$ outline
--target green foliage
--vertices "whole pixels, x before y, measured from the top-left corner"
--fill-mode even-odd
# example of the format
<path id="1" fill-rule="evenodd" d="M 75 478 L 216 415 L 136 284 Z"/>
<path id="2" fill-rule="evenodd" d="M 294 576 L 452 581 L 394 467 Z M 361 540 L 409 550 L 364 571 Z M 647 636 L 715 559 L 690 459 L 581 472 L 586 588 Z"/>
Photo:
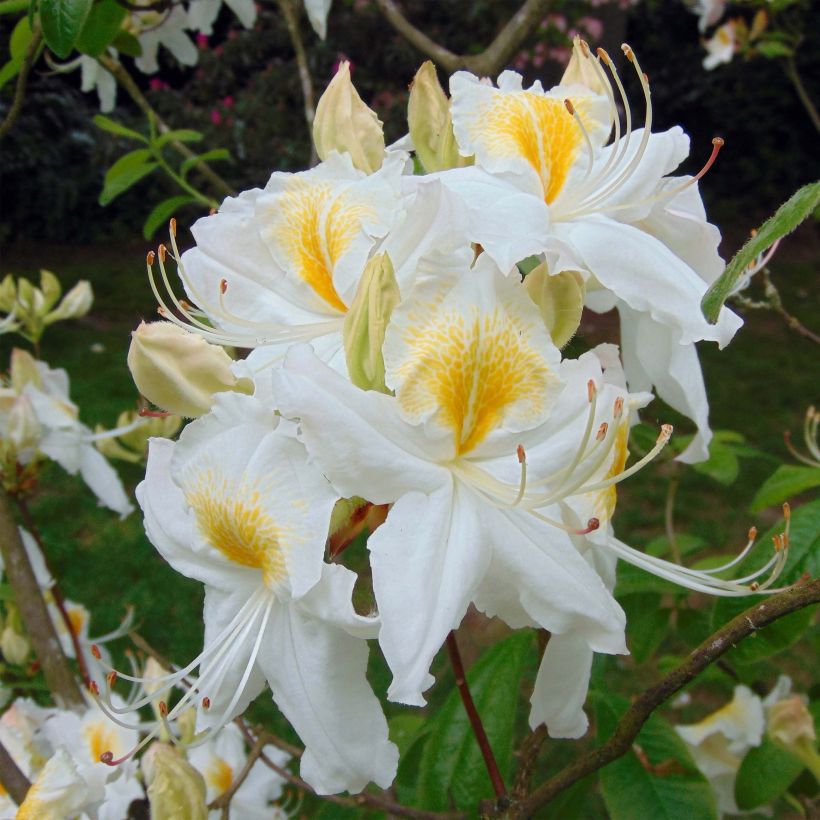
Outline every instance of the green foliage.
<path id="1" fill-rule="evenodd" d="M 93 116 L 93 122 L 101 129 L 116 136 L 120 136 L 132 139 L 148 144 L 149 140 L 144 136 L 138 132 L 123 125 L 101 114 Z"/>
<path id="2" fill-rule="evenodd" d="M 656 592 L 644 592 L 623 596 L 619 601 L 626 614 L 627 620 L 627 644 L 633 657 L 637 663 L 642 663 L 649 659 L 660 645 L 667 633 L 671 612 L 669 608 L 661 607 L 661 595 Z"/>
<path id="3" fill-rule="evenodd" d="M 190 170 L 194 168 L 202 162 L 227 161 L 231 161 L 231 156 L 227 149 L 221 148 L 216 148 L 186 159 L 180 164 L 180 176 L 185 179 Z"/>
<path id="4" fill-rule="evenodd" d="M 796 465 L 781 465 L 762 485 L 755 496 L 750 507 L 751 511 L 758 512 L 768 507 L 783 503 L 808 490 L 820 486 L 820 468 Z"/>
<path id="5" fill-rule="evenodd" d="M 91 9 L 92 0 L 40 0 L 39 10 L 43 36 L 47 45 L 58 57 L 65 58 L 69 56 L 82 30 Z"/>
<path id="6" fill-rule="evenodd" d="M 727 486 L 733 484 L 738 476 L 740 468 L 739 457 L 768 458 L 765 454 L 746 445 L 744 436 L 734 430 L 715 430 L 709 446 L 709 457 L 706 461 L 693 464 L 692 468 L 703 475 L 707 475 L 716 481 Z"/>
<path id="7" fill-rule="evenodd" d="M 735 783 L 735 797 L 738 808 L 747 811 L 772 802 L 784 793 L 804 768 L 803 763 L 796 757 L 772 741 L 768 736 L 764 736 L 761 745 L 753 748 L 746 754 L 739 769 Z"/>
<path id="8" fill-rule="evenodd" d="M 203 133 L 192 129 L 178 129 L 165 132 L 152 142 L 156 149 L 160 149 L 172 142 L 197 142 L 203 140 Z"/>
<path id="9" fill-rule="evenodd" d="M 704 296 L 702 302 L 703 315 L 711 324 L 716 322 L 721 308 L 736 283 L 750 264 L 776 241 L 790 233 L 816 210 L 820 204 L 820 182 L 815 182 L 804 186 L 792 195 L 759 229 L 734 256 L 719 279 L 715 281 Z"/>
<path id="10" fill-rule="evenodd" d="M 103 53 L 106 48 L 116 37 L 121 27 L 127 13 L 126 8 L 113 0 L 102 0 L 92 7 L 76 42 L 76 46 L 78 50 L 90 56 L 96 57 Z"/>
<path id="11" fill-rule="evenodd" d="M 167 222 L 181 208 L 185 206 L 197 202 L 194 197 L 187 195 L 179 195 L 161 201 L 153 208 L 146 220 L 143 227 L 143 235 L 145 239 L 151 239 L 158 229 Z"/>
<path id="12" fill-rule="evenodd" d="M 634 747 L 622 757 L 603 768 L 600 773 L 601 789 L 609 816 L 613 820 L 711 820 L 718 816 L 712 791 L 704 776 L 698 771 L 684 743 L 669 724 L 657 715 L 652 715 L 642 728 L 636 743 L 648 760 L 651 770 L 644 766 Z M 628 703 L 625 699 L 597 693 L 594 700 L 599 742 L 603 742 L 611 736 L 621 714 L 626 710 Z"/>
<path id="13" fill-rule="evenodd" d="M 105 206 L 138 182 L 159 167 L 150 149 L 136 149 L 118 159 L 105 175 L 104 186 L 99 198 L 99 203 Z"/>
<path id="14" fill-rule="evenodd" d="M 16 24 L 12 32 L 9 42 L 9 48 L 10 60 L 0 68 L 0 89 L 19 73 L 24 56 L 32 37 L 32 31 L 30 23 L 27 17 L 23 17 Z"/>
<path id="15" fill-rule="evenodd" d="M 491 797 L 493 793 L 484 762 L 457 689 L 454 688 L 444 705 L 432 720 L 432 733 L 424 748 L 419 769 L 417 800 L 425 808 L 443 810 L 449 808 L 451 799 L 460 809 L 474 809 L 479 799 Z M 519 700 L 518 689 L 524 665 L 533 653 L 532 633 L 519 632 L 498 643 L 486 652 L 467 674 L 469 686 L 502 775 L 506 780 L 512 764 L 513 730 Z"/>

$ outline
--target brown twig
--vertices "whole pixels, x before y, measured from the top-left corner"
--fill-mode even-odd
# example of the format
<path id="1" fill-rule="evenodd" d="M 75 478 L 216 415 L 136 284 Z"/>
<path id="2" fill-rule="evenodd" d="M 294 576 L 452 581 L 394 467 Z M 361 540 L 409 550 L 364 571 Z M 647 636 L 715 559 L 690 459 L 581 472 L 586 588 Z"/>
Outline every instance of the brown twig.
<path id="1" fill-rule="evenodd" d="M 0 782 L 5 790 L 15 803 L 19 805 L 23 802 L 29 789 L 31 784 L 20 769 L 3 744 L 0 741 Z"/>
<path id="2" fill-rule="evenodd" d="M 86 684 L 90 679 L 85 657 L 79 642 L 79 637 L 69 616 L 65 604 L 65 600 L 55 575 L 50 570 L 47 555 L 41 535 L 25 500 L 18 492 L 11 495 L 16 503 L 26 528 L 35 540 L 39 548 L 46 566 L 54 582 L 50 590 L 53 599 L 68 633 L 74 649 L 76 661 L 78 665 L 81 678 Z"/>
<path id="3" fill-rule="evenodd" d="M 376 0 L 376 4 L 385 18 L 405 39 L 449 73 L 462 68 L 467 69 L 478 75 L 495 75 L 510 59 L 535 26 L 545 16 L 550 4 L 550 0 L 526 0 L 486 49 L 475 55 L 460 55 L 453 52 L 437 43 L 406 19 L 397 3 L 392 0 Z"/>
<path id="4" fill-rule="evenodd" d="M 520 761 L 515 781 L 511 790 L 511 800 L 516 801 L 524 798 L 529 794 L 532 777 L 534 773 L 540 751 L 547 737 L 546 725 L 541 724 L 526 737 L 517 753 Z"/>
<path id="5" fill-rule="evenodd" d="M 789 56 L 783 61 L 782 65 L 787 76 L 792 83 L 798 96 L 815 128 L 820 132 L 820 114 L 814 104 L 809 93 L 805 87 L 797 69 L 796 62 L 793 56 Z"/>
<path id="6" fill-rule="evenodd" d="M 18 75 L 12 104 L 0 126 L 0 140 L 6 135 L 14 124 L 21 111 L 24 99 L 28 75 L 34 63 L 36 55 L 42 41 L 42 33 L 39 23 L 35 22 L 31 39 L 24 54 Z"/>
<path id="7" fill-rule="evenodd" d="M 212 801 L 208 806 L 208 810 L 221 810 L 222 820 L 229 820 L 230 802 L 236 792 L 244 782 L 261 754 L 264 746 L 264 738 L 258 738 L 252 746 L 245 763 L 242 769 L 233 781 L 228 789 Z"/>
<path id="8" fill-rule="evenodd" d="M 318 159 L 312 133 L 315 112 L 315 97 L 312 78 L 305 48 L 301 37 L 299 23 L 299 12 L 292 0 L 276 0 L 284 18 L 295 54 L 304 105 L 304 114 L 308 130 L 309 142 L 311 147 L 310 166 L 316 165 Z"/>
<path id="9" fill-rule="evenodd" d="M 40 662 L 48 687 L 58 706 L 62 708 L 83 707 L 85 702 L 72 669 L 63 651 L 32 568 L 9 504 L 7 493 L 3 489 L 0 493 L 0 547 L 7 577 L 15 595 L 15 601 L 35 653 Z"/>
<path id="10" fill-rule="evenodd" d="M 527 798 L 516 802 L 509 807 L 505 816 L 513 820 L 524 820 L 582 778 L 600 769 L 630 750 L 643 725 L 653 711 L 738 643 L 758 630 L 787 615 L 820 602 L 820 579 L 802 582 L 749 608 L 713 634 L 690 654 L 687 659 L 655 685 L 639 695 L 619 721 L 613 734 L 605 743 L 582 756 L 534 790 Z"/>
<path id="11" fill-rule="evenodd" d="M 106 54 L 102 54 L 97 57 L 98 62 L 108 71 L 112 74 L 119 84 L 146 115 L 154 120 L 160 133 L 167 133 L 174 129 L 164 122 L 149 102 L 128 72 L 119 61 Z M 222 194 L 229 196 L 237 196 L 236 192 L 207 162 L 199 160 L 193 168 L 199 172 Z M 193 159 L 198 155 L 185 144 L 173 139 L 169 144 L 179 154 L 187 159 Z"/>
<path id="12" fill-rule="evenodd" d="M 497 805 L 506 804 L 506 788 L 481 720 L 470 692 L 454 632 L 451 631 L 447 636 L 446 643 L 449 658 L 455 677 L 455 682 L 484 760 L 497 800 Z"/>

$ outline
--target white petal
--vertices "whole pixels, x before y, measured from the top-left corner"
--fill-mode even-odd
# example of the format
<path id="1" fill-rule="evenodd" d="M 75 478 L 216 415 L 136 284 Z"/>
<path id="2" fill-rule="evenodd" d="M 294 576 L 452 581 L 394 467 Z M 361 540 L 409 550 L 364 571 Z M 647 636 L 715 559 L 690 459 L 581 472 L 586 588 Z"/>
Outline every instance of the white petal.
<path id="1" fill-rule="evenodd" d="M 327 17 L 333 0 L 304 0 L 305 8 L 311 25 L 319 37 L 324 40 L 326 36 L 326 31 Z"/>
<path id="2" fill-rule="evenodd" d="M 284 609 L 270 625 L 270 636 L 263 644 L 260 660 L 277 705 L 296 730 L 306 747 L 301 762 L 301 776 L 320 794 L 337 793 L 341 791 L 360 792 L 371 780 L 384 789 L 392 783 L 398 761 L 398 750 L 387 738 L 387 724 L 378 701 L 367 682 L 366 673 L 368 649 L 365 642 L 315 619 L 296 603 Z"/>

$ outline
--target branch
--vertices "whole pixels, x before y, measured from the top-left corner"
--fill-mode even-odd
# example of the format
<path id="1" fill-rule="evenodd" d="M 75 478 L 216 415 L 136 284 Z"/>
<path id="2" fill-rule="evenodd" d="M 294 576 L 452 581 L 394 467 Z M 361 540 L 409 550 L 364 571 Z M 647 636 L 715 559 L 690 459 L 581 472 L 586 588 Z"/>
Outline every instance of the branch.
<path id="1" fill-rule="evenodd" d="M 6 135 L 14 124 L 22 108 L 28 76 L 35 59 L 38 50 L 42 41 L 42 33 L 39 23 L 35 23 L 31 39 L 25 52 L 21 63 L 12 104 L 4 120 L 0 125 L 0 140 Z"/>
<path id="2" fill-rule="evenodd" d="M 497 74 L 510 59 L 538 22 L 546 13 L 550 4 L 549 0 L 526 0 L 486 49 L 477 55 L 458 55 L 437 43 L 406 19 L 395 0 L 376 0 L 376 4 L 383 15 L 396 30 L 413 45 L 449 73 L 465 68 L 478 75 L 487 76 Z"/>
<path id="3" fill-rule="evenodd" d="M 530 816 L 576 782 L 625 754 L 631 747 L 640 730 L 653 711 L 746 637 L 784 616 L 820 602 L 820 578 L 800 583 L 751 607 L 717 631 L 692 652 L 687 659 L 659 682 L 638 697 L 619 721 L 613 734 L 608 741 L 579 758 L 539 787 L 525 799 L 511 805 L 505 816 L 513 820 L 521 820 Z"/>
<path id="4" fill-rule="evenodd" d="M 315 98 L 312 77 L 310 71 L 306 51 L 301 36 L 299 26 L 299 14 L 292 0 L 276 0 L 284 18 L 295 54 L 296 58 L 304 105 L 304 115 L 307 123 L 309 139 L 311 149 L 310 166 L 315 165 L 318 160 L 312 132 L 315 113 Z"/>
<path id="5" fill-rule="evenodd" d="M 221 810 L 222 817 L 229 820 L 230 802 L 236 792 L 245 781 L 251 770 L 262 753 L 264 742 L 264 738 L 258 738 L 253 745 L 251 750 L 242 769 L 233 781 L 228 789 L 208 805 L 208 810 Z"/>
<path id="6" fill-rule="evenodd" d="M 173 129 L 163 121 L 139 88 L 134 80 L 120 62 L 106 54 L 102 54 L 96 58 L 100 64 L 115 77 L 117 81 L 137 105 L 149 118 L 153 118 L 160 133 L 168 133 Z M 224 195 L 236 197 L 237 193 L 206 161 L 199 160 L 194 168 L 210 181 L 214 188 Z M 169 144 L 182 156 L 188 159 L 196 158 L 197 154 L 185 144 L 174 139 Z"/>
<path id="7" fill-rule="evenodd" d="M 3 489 L 0 493 L 0 546 L 6 574 L 15 596 L 15 600 L 33 648 L 40 662 L 48 687 L 58 706 L 62 708 L 83 707 L 85 703 L 73 671 L 64 654 L 10 508 L 7 493 Z"/>
<path id="8" fill-rule="evenodd" d="M 798 72 L 796 62 L 793 56 L 786 58 L 783 65 L 785 73 L 793 85 L 798 96 L 815 128 L 820 132 L 820 114 L 814 104 Z"/>
<path id="9" fill-rule="evenodd" d="M 0 743 L 0 772 L 2 785 L 13 801 L 19 805 L 23 803 L 30 787 L 30 783 L 2 743 Z"/>

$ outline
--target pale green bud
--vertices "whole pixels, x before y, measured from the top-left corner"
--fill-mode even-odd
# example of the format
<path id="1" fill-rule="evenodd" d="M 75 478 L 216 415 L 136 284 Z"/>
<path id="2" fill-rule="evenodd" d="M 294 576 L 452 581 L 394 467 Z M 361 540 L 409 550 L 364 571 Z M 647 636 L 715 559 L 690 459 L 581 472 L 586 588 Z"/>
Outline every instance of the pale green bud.
<path id="1" fill-rule="evenodd" d="M 410 134 L 417 157 L 427 172 L 434 172 L 473 164 L 473 158 L 460 156 L 453 129 L 449 101 L 439 82 L 435 66 L 431 61 L 427 61 L 420 67 L 410 87 L 408 110 L 408 124 Z"/>
<path id="2" fill-rule="evenodd" d="M 62 293 L 62 289 L 58 279 L 54 273 L 45 269 L 41 269 L 40 274 L 40 290 L 43 296 L 43 309 L 47 311 L 58 301 Z"/>
<path id="3" fill-rule="evenodd" d="M 252 384 L 246 379 L 237 379 L 230 369 L 231 359 L 221 347 L 210 344 L 197 334 L 186 331 L 170 322 L 143 323 L 132 334 L 132 339 L 127 358 L 127 362 L 136 386 L 142 395 L 159 408 L 181 416 L 193 418 L 203 415 L 211 408 L 216 393 L 231 390 L 246 393 L 252 393 Z"/>
<path id="4" fill-rule="evenodd" d="M 332 151 L 347 152 L 356 168 L 370 175 L 381 167 L 384 158 L 385 146 L 382 124 L 375 113 L 363 102 L 352 83 L 350 76 L 349 63 L 344 61 L 318 102 L 313 125 L 313 136 L 318 156 L 324 161 Z"/>
<path id="5" fill-rule="evenodd" d="M 0 311 L 9 314 L 15 306 L 17 295 L 17 291 L 15 281 L 10 273 L 0 283 Z"/>
<path id="6" fill-rule="evenodd" d="M 559 84 L 563 86 L 577 84 L 583 85 L 596 94 L 606 94 L 607 90 L 600 74 L 596 69 L 595 59 L 590 53 L 589 46 L 577 35 L 573 40 L 573 47 L 569 62 Z"/>
<path id="7" fill-rule="evenodd" d="M 152 820 L 207 820 L 208 812 L 206 801 L 206 786 L 203 776 L 172 746 L 164 743 L 154 742 L 143 756 L 142 762 Z"/>
<path id="8" fill-rule="evenodd" d="M 116 428 L 126 428 L 140 419 L 141 424 L 134 429 L 115 438 L 100 438 L 95 441 L 96 448 L 108 458 L 118 459 L 134 463 L 144 462 L 148 447 L 148 439 L 152 437 L 171 438 L 178 432 L 182 424 L 182 420 L 178 415 L 140 417 L 136 411 L 123 411 L 117 419 Z M 98 425 L 94 432 L 103 434 L 107 430 Z"/>
<path id="9" fill-rule="evenodd" d="M 36 449 L 41 439 L 42 429 L 30 401 L 24 394 L 15 400 L 8 413 L 6 434 L 9 441 L 18 454 L 27 448 L 32 448 Z"/>
<path id="10" fill-rule="evenodd" d="M 37 387 L 41 386 L 42 382 L 36 359 L 31 354 L 24 350 L 19 348 L 14 348 L 11 355 L 10 370 L 10 380 L 11 386 L 15 393 L 19 395 L 25 386 L 30 383 Z"/>
<path id="11" fill-rule="evenodd" d="M 580 323 L 585 295 L 584 281 L 580 273 L 573 271 L 566 271 L 553 275 L 549 274 L 546 263 L 541 263 L 524 278 L 524 285 L 533 302 L 538 307 L 545 325 L 557 347 L 561 348 L 567 344 L 577 331 Z"/>
<path id="12" fill-rule="evenodd" d="M 0 636 L 0 651 L 7 662 L 13 665 L 20 665 L 24 664 L 29 656 L 31 649 L 28 639 L 10 625 L 6 625 Z"/>
<path id="13" fill-rule="evenodd" d="M 84 280 L 77 283 L 64 297 L 56 309 L 47 314 L 44 320 L 46 325 L 60 320 L 78 318 L 87 314 L 93 304 L 93 294 L 90 284 Z"/>
<path id="14" fill-rule="evenodd" d="M 806 705 L 805 700 L 798 695 L 793 695 L 776 702 L 768 708 L 767 717 L 767 729 L 769 738 L 788 749 L 807 742 L 814 744 L 816 737 L 813 718 Z"/>
<path id="15" fill-rule="evenodd" d="M 385 383 L 385 371 L 382 350 L 386 328 L 393 310 L 400 298 L 399 288 L 396 282 L 392 262 L 385 252 L 372 258 L 365 267 L 354 299 L 345 317 L 343 327 L 343 339 L 348 370 L 351 381 L 361 389 L 388 392 Z"/>

